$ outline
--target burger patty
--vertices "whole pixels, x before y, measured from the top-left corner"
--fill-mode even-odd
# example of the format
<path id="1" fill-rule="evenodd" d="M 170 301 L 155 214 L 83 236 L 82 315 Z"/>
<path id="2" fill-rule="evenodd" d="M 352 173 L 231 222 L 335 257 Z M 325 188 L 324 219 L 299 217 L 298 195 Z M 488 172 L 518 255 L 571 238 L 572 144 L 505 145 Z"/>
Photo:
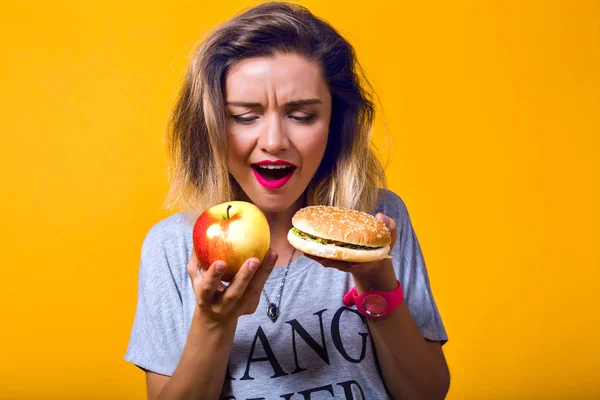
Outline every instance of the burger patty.
<path id="1" fill-rule="evenodd" d="M 374 250 L 382 247 L 376 247 L 356 245 L 343 242 L 326 239 L 311 235 L 301 231 L 294 227 L 293 226 L 292 232 L 303 239 L 316 242 L 320 244 L 328 245 L 332 245 L 351 249 L 364 250 Z"/>

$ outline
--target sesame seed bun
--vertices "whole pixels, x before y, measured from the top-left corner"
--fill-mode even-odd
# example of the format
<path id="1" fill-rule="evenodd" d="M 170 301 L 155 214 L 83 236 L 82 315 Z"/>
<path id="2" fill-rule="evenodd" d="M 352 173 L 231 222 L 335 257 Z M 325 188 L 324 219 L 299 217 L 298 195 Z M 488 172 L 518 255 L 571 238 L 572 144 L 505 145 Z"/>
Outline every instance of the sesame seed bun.
<path id="1" fill-rule="evenodd" d="M 312 206 L 303 208 L 296 213 L 292 220 L 293 229 L 288 232 L 288 240 L 291 245 L 304 253 L 320 257 L 351 262 L 372 262 L 388 257 L 391 243 L 391 233 L 383 223 L 370 214 L 354 210 L 327 206 Z"/>

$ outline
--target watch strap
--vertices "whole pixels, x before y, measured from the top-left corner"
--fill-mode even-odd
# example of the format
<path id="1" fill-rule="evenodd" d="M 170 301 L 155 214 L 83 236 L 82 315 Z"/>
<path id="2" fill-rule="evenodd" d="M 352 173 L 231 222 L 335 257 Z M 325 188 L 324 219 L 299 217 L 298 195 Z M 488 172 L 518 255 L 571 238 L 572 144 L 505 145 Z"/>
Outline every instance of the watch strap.
<path id="1" fill-rule="evenodd" d="M 374 290 L 368 291 L 359 296 L 356 287 L 352 288 L 349 292 L 344 295 L 343 300 L 343 304 L 349 307 L 356 304 L 357 311 L 363 315 L 370 318 L 381 318 L 386 316 L 398 307 L 404 300 L 404 296 L 401 284 L 397 281 L 398 287 L 394 290 L 389 292 Z"/>

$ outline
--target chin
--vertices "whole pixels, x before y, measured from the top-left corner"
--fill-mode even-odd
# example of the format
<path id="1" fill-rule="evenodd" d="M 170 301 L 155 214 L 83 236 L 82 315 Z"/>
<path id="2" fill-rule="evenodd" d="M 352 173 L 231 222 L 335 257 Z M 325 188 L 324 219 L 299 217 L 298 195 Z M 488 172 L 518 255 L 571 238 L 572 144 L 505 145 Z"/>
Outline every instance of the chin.
<path id="1" fill-rule="evenodd" d="M 303 195 L 306 188 L 298 191 L 299 187 L 304 187 L 302 180 L 295 176 L 281 188 L 276 190 L 269 190 L 262 186 L 255 180 L 254 175 L 249 179 L 241 181 L 236 181 L 243 197 L 241 200 L 249 201 L 256 205 L 259 209 L 265 213 L 279 213 L 287 210 L 294 205 Z"/>
<path id="2" fill-rule="evenodd" d="M 278 194 L 262 194 L 258 193 L 254 196 L 249 196 L 252 203 L 256 205 L 259 209 L 265 213 L 277 213 L 285 211 L 295 204 L 297 199 L 292 198 L 289 196 Z"/>
<path id="3" fill-rule="evenodd" d="M 256 185 L 256 187 L 250 187 L 247 191 L 242 188 L 242 191 L 246 200 L 251 202 L 256 205 L 259 209 L 265 213 L 278 213 L 283 212 L 294 206 L 303 195 L 304 191 L 297 192 L 296 187 L 283 188 L 276 191 L 271 191 L 266 189 L 261 186 Z"/>

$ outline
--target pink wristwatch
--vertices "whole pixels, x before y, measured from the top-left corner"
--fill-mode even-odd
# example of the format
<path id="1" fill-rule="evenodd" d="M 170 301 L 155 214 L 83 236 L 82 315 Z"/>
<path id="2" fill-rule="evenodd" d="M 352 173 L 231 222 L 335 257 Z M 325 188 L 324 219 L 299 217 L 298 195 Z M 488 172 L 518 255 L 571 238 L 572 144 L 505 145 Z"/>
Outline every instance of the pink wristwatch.
<path id="1" fill-rule="evenodd" d="M 343 299 L 344 305 L 348 307 L 356 305 L 357 311 L 363 315 L 370 318 L 381 318 L 386 316 L 401 304 L 404 299 L 403 291 L 400 283 L 398 280 L 398 286 L 394 291 L 388 292 L 374 290 L 366 292 L 359 296 L 355 287 L 346 294 Z"/>

